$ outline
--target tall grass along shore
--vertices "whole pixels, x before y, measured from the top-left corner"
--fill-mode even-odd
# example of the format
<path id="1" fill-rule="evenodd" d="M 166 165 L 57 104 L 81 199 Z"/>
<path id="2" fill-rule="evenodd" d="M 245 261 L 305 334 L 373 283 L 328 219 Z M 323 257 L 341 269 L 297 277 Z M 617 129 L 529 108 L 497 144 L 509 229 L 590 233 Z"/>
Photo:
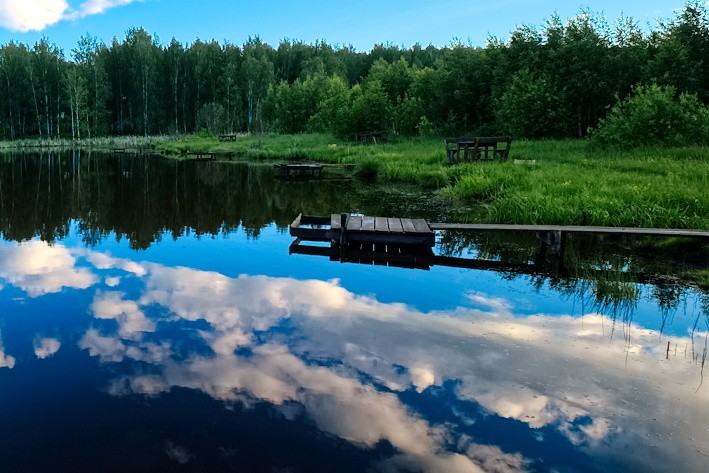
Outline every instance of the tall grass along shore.
<path id="1" fill-rule="evenodd" d="M 295 160 L 355 164 L 361 175 L 387 181 L 415 183 L 448 198 L 465 210 L 463 215 L 466 220 L 478 222 L 529 224 L 579 224 L 590 225 L 709 229 L 709 149 L 697 146 L 668 148 L 654 147 L 625 150 L 606 148 L 587 141 L 514 141 L 509 161 L 480 162 L 451 166 L 447 164 L 442 140 L 433 138 L 407 139 L 378 145 L 358 145 L 341 141 L 324 134 L 242 136 L 234 142 L 220 142 L 214 137 L 204 134 L 158 143 L 155 148 L 164 155 L 180 158 L 193 151 L 209 151 L 226 158 L 254 161 Z"/>

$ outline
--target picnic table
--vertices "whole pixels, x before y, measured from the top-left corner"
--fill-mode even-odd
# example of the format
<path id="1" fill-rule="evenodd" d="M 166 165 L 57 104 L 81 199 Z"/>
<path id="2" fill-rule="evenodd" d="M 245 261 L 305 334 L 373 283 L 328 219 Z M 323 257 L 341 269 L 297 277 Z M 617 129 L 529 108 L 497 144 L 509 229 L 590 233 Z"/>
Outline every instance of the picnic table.
<path id="1" fill-rule="evenodd" d="M 461 138 L 446 138 L 445 143 L 447 159 L 449 164 L 453 164 L 461 162 L 473 162 L 477 161 L 498 159 L 505 160 L 509 157 L 512 139 L 511 137 L 465 137 Z"/>

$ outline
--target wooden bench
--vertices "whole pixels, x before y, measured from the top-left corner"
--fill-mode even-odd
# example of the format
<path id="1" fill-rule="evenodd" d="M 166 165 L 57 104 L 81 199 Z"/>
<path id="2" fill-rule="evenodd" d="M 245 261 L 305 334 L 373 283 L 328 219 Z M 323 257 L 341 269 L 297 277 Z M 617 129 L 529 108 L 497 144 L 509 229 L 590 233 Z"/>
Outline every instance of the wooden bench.
<path id="1" fill-rule="evenodd" d="M 465 137 L 463 138 L 445 138 L 445 143 L 447 160 L 449 164 L 453 164 L 463 162 L 472 162 L 484 160 L 492 160 L 497 158 L 503 160 L 508 159 L 512 141 L 512 137 Z"/>
<path id="2" fill-rule="evenodd" d="M 218 139 L 220 142 L 223 141 L 236 141 L 237 135 L 238 134 L 232 133 L 230 134 L 222 134 L 218 135 Z"/>

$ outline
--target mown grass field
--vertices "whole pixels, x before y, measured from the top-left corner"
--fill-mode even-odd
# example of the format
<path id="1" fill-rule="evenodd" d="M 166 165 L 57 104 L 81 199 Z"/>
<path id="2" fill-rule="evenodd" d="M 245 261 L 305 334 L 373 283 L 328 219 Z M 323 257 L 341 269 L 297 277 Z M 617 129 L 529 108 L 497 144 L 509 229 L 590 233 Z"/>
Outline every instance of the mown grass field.
<path id="1" fill-rule="evenodd" d="M 157 144 L 157 150 L 162 154 L 179 158 L 189 151 L 208 151 L 249 161 L 272 160 L 307 160 L 320 162 L 356 164 L 359 174 L 388 181 L 416 183 L 446 197 L 464 209 L 466 220 L 479 222 L 530 224 L 571 224 L 673 228 L 709 229 L 709 149 L 698 147 L 676 148 L 650 148 L 630 150 L 604 149 L 588 141 L 515 141 L 508 161 L 447 165 L 442 139 L 411 139 L 376 145 L 360 145 L 339 141 L 329 135 L 259 135 L 239 137 L 236 142 L 220 142 L 214 137 L 197 135 Z"/>

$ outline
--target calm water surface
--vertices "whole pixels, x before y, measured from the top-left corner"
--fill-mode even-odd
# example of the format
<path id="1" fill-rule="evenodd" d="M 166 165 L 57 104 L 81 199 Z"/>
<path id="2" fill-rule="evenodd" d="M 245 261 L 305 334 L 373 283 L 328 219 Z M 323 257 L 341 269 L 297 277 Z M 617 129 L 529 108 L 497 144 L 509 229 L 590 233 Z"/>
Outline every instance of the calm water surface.
<path id="1" fill-rule="evenodd" d="M 456 217 L 418 191 L 336 180 L 313 183 L 276 181 L 271 168 L 228 163 L 182 163 L 154 158 L 77 154 L 1 157 L 0 162 L 0 472 L 312 472 L 409 471 L 413 472 L 544 471 L 573 472 L 656 471 L 706 472 L 709 465 L 709 379 L 704 381 L 709 321 L 705 243 L 587 239 L 569 240 L 564 260 L 546 255 L 534 236 L 486 235 L 439 235 L 435 254 L 483 261 L 478 270 L 433 265 L 429 271 L 335 262 L 320 256 L 290 255 L 286 227 L 299 212 L 320 215 L 343 211 L 447 220 Z"/>

